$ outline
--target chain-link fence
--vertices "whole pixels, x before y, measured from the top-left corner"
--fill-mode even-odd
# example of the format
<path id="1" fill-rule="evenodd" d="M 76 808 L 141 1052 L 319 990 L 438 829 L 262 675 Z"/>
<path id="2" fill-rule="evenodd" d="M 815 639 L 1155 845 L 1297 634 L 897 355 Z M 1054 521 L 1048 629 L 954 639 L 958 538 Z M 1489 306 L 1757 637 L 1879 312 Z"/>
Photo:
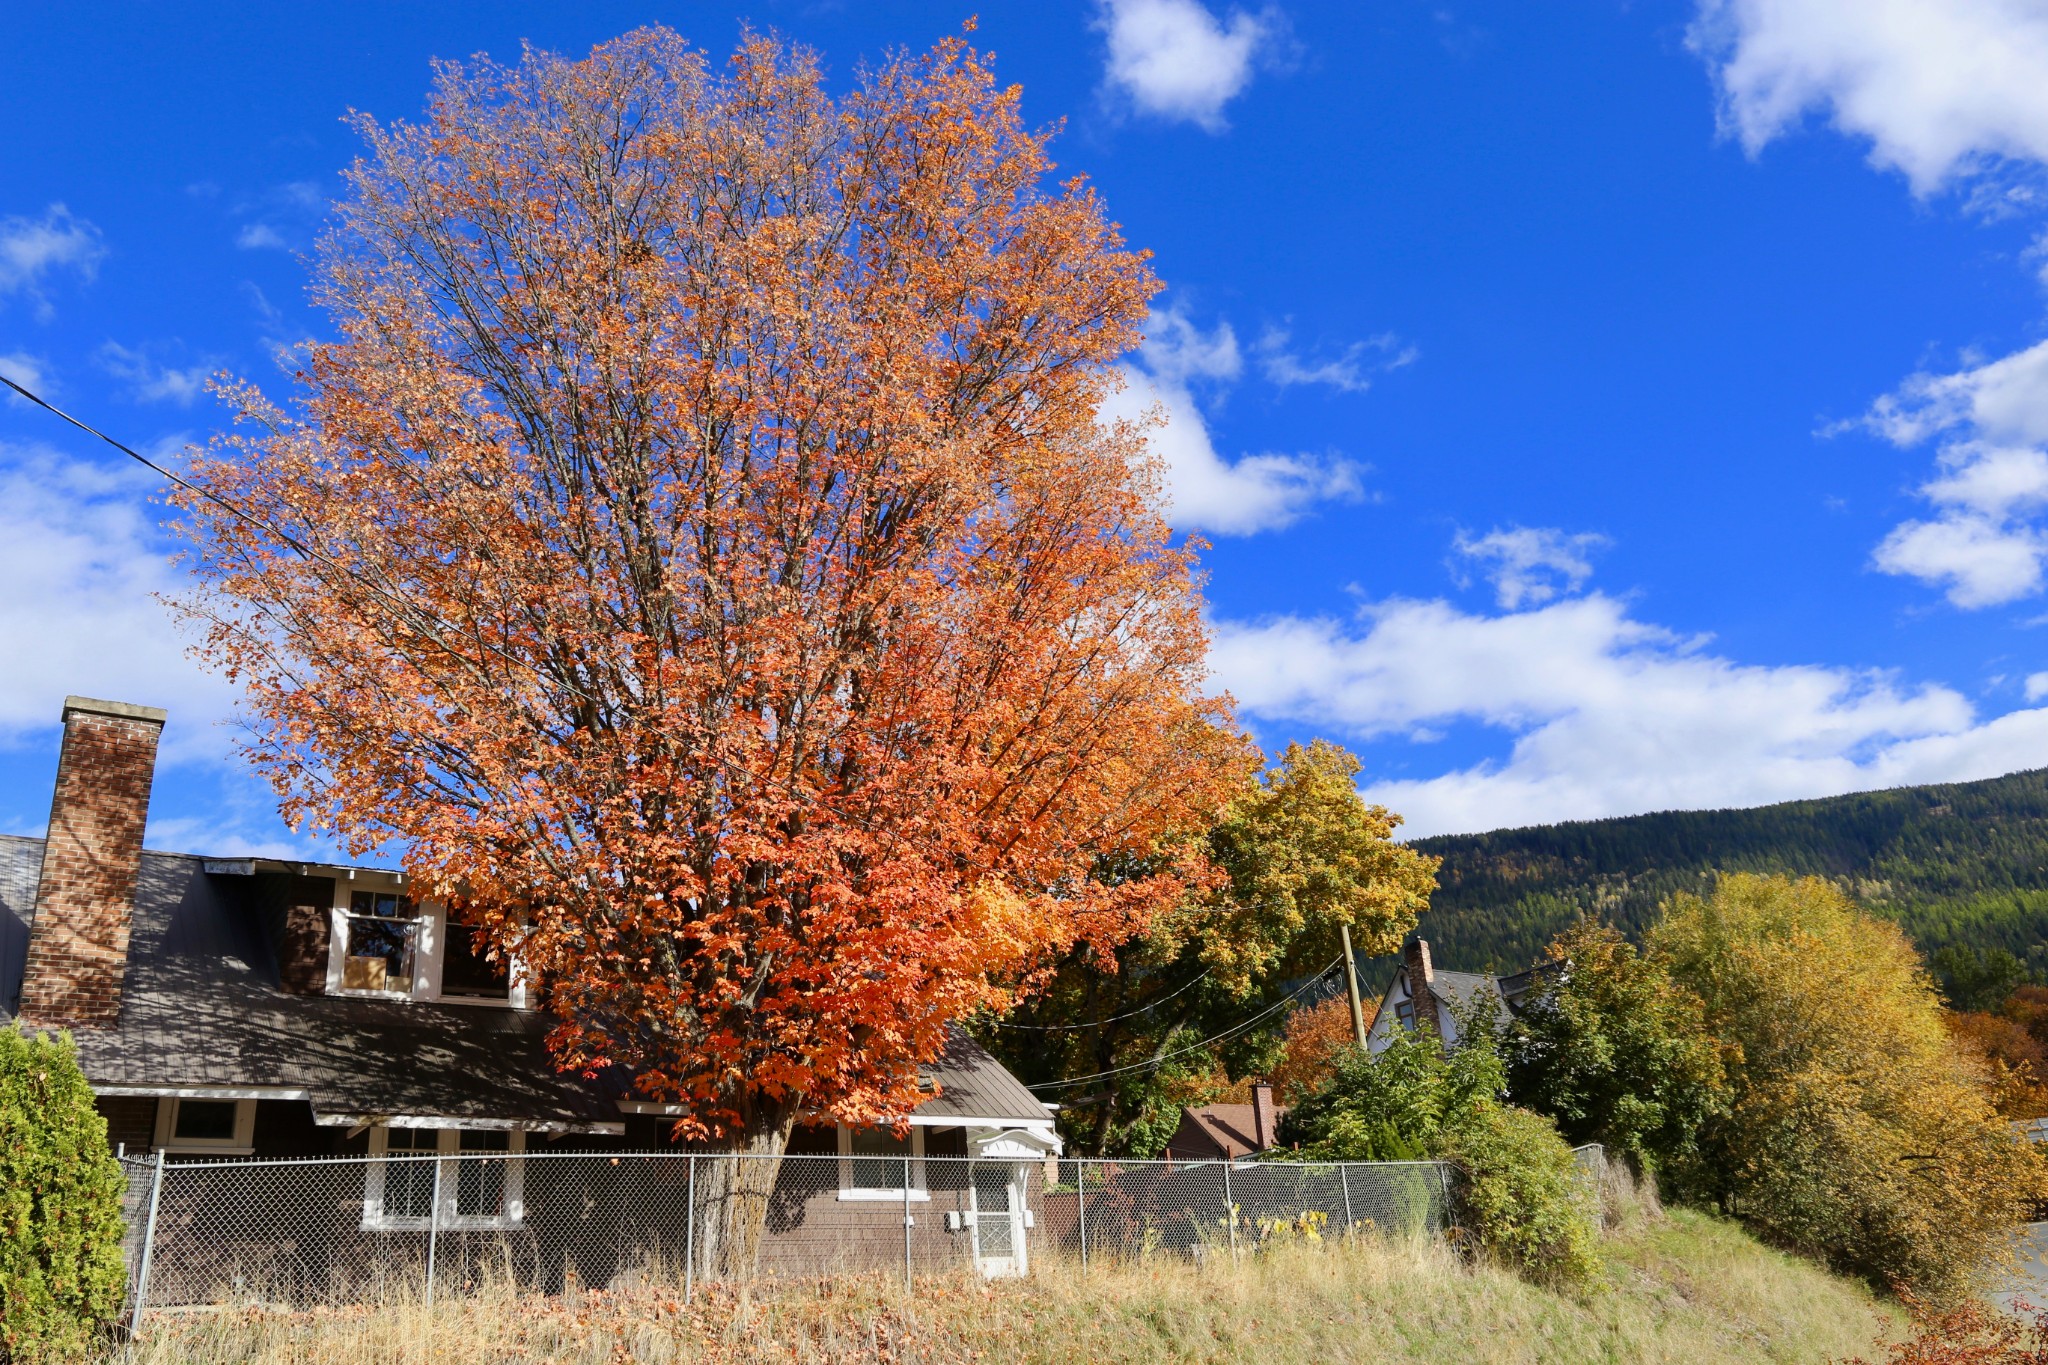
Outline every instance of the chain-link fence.
<path id="1" fill-rule="evenodd" d="M 814 1279 L 852 1272 L 1024 1274 L 1051 1265 L 1064 1274 L 1116 1258 L 1241 1256 L 1273 1243 L 1364 1234 L 1431 1235 L 1448 1227 L 1451 1171 L 1439 1163 L 1032 1161 L 939 1157 L 789 1155 L 778 1159 L 683 1153 L 561 1154 L 505 1152 L 261 1162 L 128 1161 L 132 1314 L 170 1305 L 245 1304 L 302 1307 L 464 1294 L 499 1285 L 541 1294 L 659 1279 L 691 1291 L 712 1278 Z"/>

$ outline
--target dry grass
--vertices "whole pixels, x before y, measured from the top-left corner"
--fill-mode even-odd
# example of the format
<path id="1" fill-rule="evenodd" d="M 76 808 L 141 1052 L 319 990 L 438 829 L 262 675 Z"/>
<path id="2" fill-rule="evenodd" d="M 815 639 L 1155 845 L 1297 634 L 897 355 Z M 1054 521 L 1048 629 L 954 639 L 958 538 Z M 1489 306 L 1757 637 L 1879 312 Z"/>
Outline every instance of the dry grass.
<path id="1" fill-rule="evenodd" d="M 1897 1320 L 1860 1288 L 1762 1247 L 1730 1224 L 1680 1210 L 1668 1218 L 1638 1217 L 1607 1240 L 1612 1266 L 1604 1284 L 1580 1296 L 1548 1294 L 1491 1267 L 1468 1267 L 1439 1245 L 1381 1243 L 1283 1248 L 1233 1264 L 1195 1266 L 1177 1260 L 1091 1269 L 1045 1266 L 1029 1281 L 983 1284 L 966 1278 L 923 1281 L 907 1304 L 899 1281 L 882 1276 L 760 1296 L 707 1293 L 686 1309 L 677 1292 L 661 1288 L 551 1300 L 507 1297 L 319 1313 L 221 1312 L 157 1317 L 127 1357 L 131 1365 L 363 1365 L 522 1365 L 526 1362 L 719 1362 L 733 1365 L 860 1360 L 911 1362 L 1328 1362 L 1686 1362 L 1824 1361 L 1862 1353 Z"/>

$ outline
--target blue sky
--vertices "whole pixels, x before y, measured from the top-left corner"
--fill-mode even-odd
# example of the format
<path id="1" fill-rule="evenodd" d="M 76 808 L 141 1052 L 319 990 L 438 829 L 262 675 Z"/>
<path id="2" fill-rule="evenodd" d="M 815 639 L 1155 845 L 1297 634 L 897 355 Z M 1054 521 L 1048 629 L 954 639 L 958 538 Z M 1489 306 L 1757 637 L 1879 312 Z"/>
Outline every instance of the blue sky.
<path id="1" fill-rule="evenodd" d="M 1209 535 L 1216 674 L 1264 742 L 1327 734 L 1365 758 L 1362 786 L 1426 833 L 1666 808 L 1735 805 L 2048 765 L 2048 175 L 2048 12 L 2017 0 L 1620 0 L 1280 3 L 1257 9 L 1175 0 L 910 4 L 381 4 L 340 6 L 36 6 L 15 15 L 0 60 L 0 121 L 14 133 L 0 177 L 0 366 L 106 429 L 169 458 L 222 421 L 200 381 L 222 367 L 284 392 L 277 352 L 324 329 L 303 301 L 305 250 L 354 148 L 343 113 L 417 114 L 435 56 L 515 56 L 522 41 L 575 54 L 641 23 L 661 22 L 721 55 L 747 20 L 818 48 L 839 80 L 892 46 L 925 47 L 979 9 L 978 35 L 1037 122 L 1063 121 L 1061 165 L 1088 173 L 1167 283 L 1123 404 L 1163 404 L 1177 523 Z M 46 817 L 61 698 L 72 691 L 171 708 L 149 838 L 162 848 L 308 850 L 232 754 L 231 689 L 197 670 L 155 594 L 176 591 L 150 475 L 18 401 L 0 409 L 0 831 L 39 832 Z"/>

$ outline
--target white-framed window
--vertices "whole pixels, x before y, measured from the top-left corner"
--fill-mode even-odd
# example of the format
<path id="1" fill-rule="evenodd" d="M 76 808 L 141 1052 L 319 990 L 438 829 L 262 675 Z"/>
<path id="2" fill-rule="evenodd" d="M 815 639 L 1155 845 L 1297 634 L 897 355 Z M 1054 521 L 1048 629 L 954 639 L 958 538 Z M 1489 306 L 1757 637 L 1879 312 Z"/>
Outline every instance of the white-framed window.
<path id="1" fill-rule="evenodd" d="M 1395 1005 L 1395 1018 L 1398 1025 L 1402 1028 L 1412 1030 L 1415 1026 L 1415 1012 L 1412 1000 L 1402 1000 Z"/>
<path id="2" fill-rule="evenodd" d="M 250 1098 L 204 1098 L 168 1096 L 158 1100 L 154 1140 L 155 1148 L 172 1153 L 203 1153 L 215 1155 L 247 1155 L 253 1153 L 253 1129 L 256 1101 Z"/>
<path id="3" fill-rule="evenodd" d="M 906 1158 L 911 1182 L 908 1197 L 913 1201 L 929 1200 L 925 1175 L 923 1127 L 914 1126 L 901 1138 L 889 1126 L 852 1129 L 843 1124 L 838 1125 L 839 1169 L 839 1199 L 844 1201 L 877 1200 L 903 1201 Z"/>
<path id="4" fill-rule="evenodd" d="M 380 1124 L 370 1130 L 370 1162 L 366 1165 L 363 1228 L 376 1231 L 514 1230 L 523 1224 L 523 1177 L 526 1134 L 522 1130 L 430 1128 Z M 439 1216 L 434 1210 L 438 1176 Z"/>
<path id="5" fill-rule="evenodd" d="M 517 954 L 491 961 L 479 930 L 451 921 L 443 904 L 414 901 L 399 891 L 397 879 L 380 875 L 363 883 L 338 879 L 331 926 L 327 980 L 328 994 L 527 1009 L 530 987 Z"/>
<path id="6" fill-rule="evenodd" d="M 330 954 L 330 993 L 412 999 L 421 992 L 420 972 L 431 945 L 427 940 L 428 916 L 409 898 L 393 890 L 346 889 L 346 902 L 336 907 Z"/>

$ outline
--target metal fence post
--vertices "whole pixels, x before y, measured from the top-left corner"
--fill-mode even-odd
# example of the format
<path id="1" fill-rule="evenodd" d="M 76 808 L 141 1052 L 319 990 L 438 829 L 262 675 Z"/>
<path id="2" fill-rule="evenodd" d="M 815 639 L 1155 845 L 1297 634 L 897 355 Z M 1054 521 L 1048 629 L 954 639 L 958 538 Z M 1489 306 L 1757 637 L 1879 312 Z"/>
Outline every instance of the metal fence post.
<path id="1" fill-rule="evenodd" d="M 692 1153 L 688 1158 L 686 1194 L 686 1270 L 685 1301 L 686 1305 L 691 1303 L 693 1296 L 695 1260 L 694 1244 L 695 1224 L 694 1195 L 696 1156 Z"/>
<path id="2" fill-rule="evenodd" d="M 1340 1163 L 1339 1167 L 1345 1215 L 1345 1230 L 1347 1237 L 1354 1224 L 1353 1214 L 1348 1179 L 1348 1163 Z"/>
<path id="3" fill-rule="evenodd" d="M 159 1148 L 152 1178 L 151 1191 L 138 1270 L 134 1305 L 130 1322 L 130 1337 L 137 1335 L 143 1315 L 151 1268 L 154 1235 L 165 1168 L 165 1152 Z"/>
<path id="4" fill-rule="evenodd" d="M 431 1308 L 434 1301 L 438 1223 L 442 1196 L 443 1159 L 437 1156 L 434 1160 L 434 1177 L 429 1222 L 429 1240 L 426 1273 L 425 1306 Z"/>
<path id="5" fill-rule="evenodd" d="M 1085 1166 L 1080 1159 L 1076 1159 L 1076 1182 L 1079 1219 L 1079 1231 L 1081 1264 L 1084 1272 L 1088 1265 L 1088 1249 L 1085 1195 Z"/>
<path id="6" fill-rule="evenodd" d="M 912 1294 L 912 1232 L 913 1222 L 911 1208 L 911 1159 L 907 1154 L 903 1159 L 903 1218 L 904 1274 L 906 1297 Z M 972 1178 L 970 1168 L 970 1184 Z"/>
<path id="7" fill-rule="evenodd" d="M 1233 1161 L 1226 1157 L 1223 1167 L 1223 1179 L 1225 1203 L 1229 1222 L 1229 1239 L 1234 1260 L 1238 1252 L 1237 1221 L 1237 1211 L 1232 1194 L 1230 1174 Z"/>

